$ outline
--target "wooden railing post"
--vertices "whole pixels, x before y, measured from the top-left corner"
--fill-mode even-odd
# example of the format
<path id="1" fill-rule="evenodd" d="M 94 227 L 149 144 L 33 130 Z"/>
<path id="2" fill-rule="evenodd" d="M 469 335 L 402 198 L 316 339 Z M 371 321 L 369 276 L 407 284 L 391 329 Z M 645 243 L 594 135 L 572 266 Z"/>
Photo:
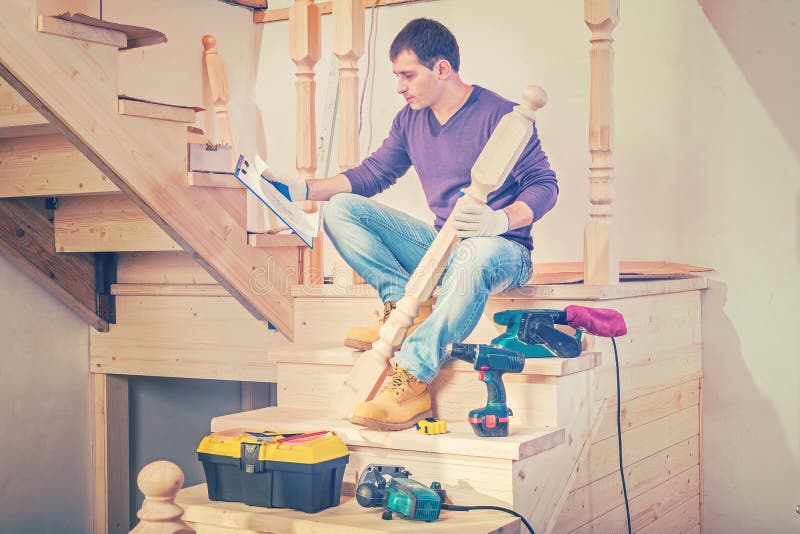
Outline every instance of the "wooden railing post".
<path id="1" fill-rule="evenodd" d="M 296 164 L 298 178 L 305 180 L 315 178 L 317 157 L 316 152 L 315 91 L 316 86 L 314 68 L 321 55 L 321 38 L 320 34 L 321 16 L 318 6 L 311 0 L 295 0 L 289 12 L 290 57 L 297 67 L 296 74 L 297 114 L 296 127 Z M 303 284 L 323 284 L 323 263 L 322 240 L 317 238 L 313 249 L 304 253 L 303 270 Z M 305 207 L 306 212 L 314 212 L 317 208 L 315 202 L 307 201 Z"/>
<path id="2" fill-rule="evenodd" d="M 332 7 L 334 51 L 339 61 L 338 96 L 337 118 L 338 160 L 340 172 L 353 167 L 360 163 L 358 121 L 359 123 L 359 107 L 358 103 L 359 87 L 358 62 L 364 51 L 365 31 L 363 0 L 333 0 Z M 360 277 L 348 268 L 352 284 L 364 283 Z M 334 270 L 335 278 L 338 270 Z"/>
<path id="3" fill-rule="evenodd" d="M 614 192 L 612 155 L 613 149 L 613 42 L 612 33 L 618 21 L 619 0 L 585 0 L 585 21 L 592 33 L 590 57 L 591 79 L 589 146 L 591 157 L 589 172 L 590 187 L 589 198 L 591 205 L 589 222 L 585 225 L 584 240 L 584 283 L 588 285 L 619 284 L 619 264 L 618 241 L 613 215 Z"/>
<path id="4" fill-rule="evenodd" d="M 224 145 L 232 146 L 232 138 L 229 114 L 227 106 L 230 98 L 230 90 L 225 65 L 216 49 L 217 39 L 212 35 L 203 35 L 202 42 L 204 47 L 203 58 L 203 65 L 206 76 L 204 81 L 208 84 L 206 88 L 207 111 L 205 125 L 205 133 L 212 142 Z"/>
<path id="5" fill-rule="evenodd" d="M 184 509 L 175 503 L 175 497 L 178 491 L 183 487 L 184 475 L 181 469 L 172 462 L 160 460 L 151 463 L 142 468 L 137 478 L 137 484 L 145 497 L 141 510 L 137 514 L 140 520 L 139 524 L 132 530 L 130 534 L 194 534 L 195 530 L 182 520 Z"/>

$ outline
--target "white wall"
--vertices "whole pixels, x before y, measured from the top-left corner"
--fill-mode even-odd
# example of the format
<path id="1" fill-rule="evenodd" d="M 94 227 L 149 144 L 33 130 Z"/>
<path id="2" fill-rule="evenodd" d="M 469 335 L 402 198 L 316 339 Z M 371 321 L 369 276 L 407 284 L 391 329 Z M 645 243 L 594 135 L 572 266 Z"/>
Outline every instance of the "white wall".
<path id="1" fill-rule="evenodd" d="M 80 318 L 0 256 L 0 438 L 2 442 L 0 461 L 0 532 L 20 534 L 65 533 L 82 533 L 91 531 L 92 502 L 91 497 L 92 467 L 91 403 L 90 380 L 88 369 L 88 327 Z"/>

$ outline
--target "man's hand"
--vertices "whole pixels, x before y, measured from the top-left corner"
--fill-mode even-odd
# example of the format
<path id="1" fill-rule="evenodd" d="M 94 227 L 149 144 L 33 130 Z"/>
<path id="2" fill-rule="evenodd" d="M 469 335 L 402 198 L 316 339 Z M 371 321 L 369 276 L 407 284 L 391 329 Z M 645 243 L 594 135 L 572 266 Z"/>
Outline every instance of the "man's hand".
<path id="1" fill-rule="evenodd" d="M 509 219 L 504 210 L 494 210 L 485 204 L 477 204 L 457 203 L 455 208 L 451 216 L 454 218 L 454 225 L 458 237 L 462 238 L 492 236 L 501 235 L 509 230 Z"/>
<path id="2" fill-rule="evenodd" d="M 308 187 L 306 181 L 296 178 L 289 178 L 280 176 L 274 173 L 264 161 L 258 155 L 254 155 L 253 161 L 256 172 L 263 179 L 270 183 L 282 194 L 291 201 L 303 201 L 308 199 Z"/>

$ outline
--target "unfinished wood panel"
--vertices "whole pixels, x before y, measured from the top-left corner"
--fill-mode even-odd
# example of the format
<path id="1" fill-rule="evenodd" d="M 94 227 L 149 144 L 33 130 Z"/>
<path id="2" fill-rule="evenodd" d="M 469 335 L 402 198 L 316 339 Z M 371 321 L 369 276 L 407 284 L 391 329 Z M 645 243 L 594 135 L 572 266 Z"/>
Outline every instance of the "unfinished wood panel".
<path id="1" fill-rule="evenodd" d="M 223 188 L 230 189 L 243 189 L 244 187 L 232 174 L 208 172 L 196 171 L 191 171 L 187 173 L 187 181 L 188 185 L 199 187 Z"/>
<path id="2" fill-rule="evenodd" d="M 684 472 L 699 464 L 699 436 L 694 436 L 688 440 L 681 442 L 632 464 L 626 468 L 625 473 L 629 499 L 633 499 L 665 482 L 674 474 Z M 571 492 L 556 525 L 556 532 L 569 532 L 620 506 L 624 506 L 619 470 L 590 484 L 579 488 Z"/>
<path id="3" fill-rule="evenodd" d="M 47 196 L 55 196 L 120 191 L 117 187 L 109 180 L 66 139 L 60 134 L 7 139 L 0 139 L 0 197 Z"/>
<path id="4" fill-rule="evenodd" d="M 95 329 L 102 331 L 108 330 L 108 321 L 98 315 L 96 304 L 94 259 L 89 255 L 81 254 L 66 256 L 57 254 L 54 247 L 53 227 L 43 206 L 43 201 L 31 199 L 0 199 L 0 254 L 85 320 Z"/>
<path id="5" fill-rule="evenodd" d="M 677 474 L 655 488 L 637 497 L 630 499 L 631 523 L 633 532 L 673 533 L 684 532 L 698 524 L 699 508 L 699 468 L 695 466 L 688 470 Z M 621 532 L 627 531 L 627 523 L 624 504 L 573 531 L 574 534 Z M 670 513 L 677 512 L 677 516 Z"/>
<path id="6" fill-rule="evenodd" d="M 196 113 L 193 108 L 183 107 L 119 98 L 118 111 L 122 115 L 158 120 L 192 124 L 196 121 Z"/>
<path id="7" fill-rule="evenodd" d="M 216 282 L 213 277 L 194 260 L 189 253 L 181 251 L 166 251 L 162 252 L 136 252 L 122 253 L 118 255 L 117 281 L 121 284 L 131 283 L 178 284 L 212 284 Z"/>
<path id="8" fill-rule="evenodd" d="M 49 130 L 54 131 L 49 122 L 30 104 L 4 79 L 0 77 L 0 138 L 7 137 L 15 137 L 19 135 L 25 135 L 25 128 L 43 130 Z"/>
<path id="9" fill-rule="evenodd" d="M 93 431 L 94 485 L 93 489 L 94 531 L 97 534 L 127 533 L 129 529 L 129 424 L 128 401 L 128 382 L 126 377 L 106 375 L 93 375 L 92 380 L 93 412 Z"/>
<path id="10" fill-rule="evenodd" d="M 111 289 L 111 294 L 118 296 L 187 296 L 210 297 L 227 297 L 231 295 L 219 284 L 112 284 Z"/>
<path id="11" fill-rule="evenodd" d="M 642 397 L 622 403 L 620 413 L 621 425 L 623 432 L 650 422 L 695 405 L 699 404 L 699 380 L 691 380 Z M 616 420 L 617 405 L 615 404 L 607 409 L 607 414 L 594 440 L 599 441 L 616 435 L 617 431 Z"/>
<path id="12" fill-rule="evenodd" d="M 302 240 L 295 233 L 285 234 L 254 233 L 248 235 L 248 243 L 254 247 L 300 247 L 299 253 L 302 253 L 306 246 Z"/>
<path id="13" fill-rule="evenodd" d="M 62 198 L 54 214 L 56 249 L 60 252 L 138 251 L 180 250 L 180 246 L 173 240 L 128 197 L 121 193 L 98 196 Z"/>
<path id="14" fill-rule="evenodd" d="M 623 433 L 623 447 L 625 466 L 629 465 L 675 444 L 699 435 L 699 410 L 696 405 L 663 418 L 630 430 Z M 578 488 L 607 475 L 618 469 L 618 447 L 616 435 L 593 444 L 587 459 L 579 467 L 579 476 L 574 486 Z"/>
<path id="15" fill-rule="evenodd" d="M 91 26 L 61 19 L 50 16 L 39 15 L 37 18 L 37 28 L 39 32 L 77 40 L 116 47 L 118 49 L 127 47 L 128 42 L 127 37 L 124 32 Z"/>
<path id="16" fill-rule="evenodd" d="M 118 322 L 105 336 L 90 336 L 91 368 L 92 372 L 255 381 L 275 381 L 275 367 L 268 357 L 268 352 L 271 348 L 288 346 L 288 341 L 274 330 L 269 330 L 267 324 L 256 320 L 232 297 L 139 296 L 135 297 L 118 296 L 116 300 Z"/>
<path id="17" fill-rule="evenodd" d="M 291 300 L 277 289 L 268 292 L 252 285 L 253 272 L 282 269 L 285 256 L 249 247 L 245 239 L 243 192 L 189 187 L 186 183 L 186 127 L 182 124 L 163 121 L 137 120 L 118 115 L 117 51 L 109 47 L 67 39 L 46 38 L 37 32 L 34 24 L 36 7 L 26 0 L 6 0 L 1 23 L 5 31 L 0 32 L 0 73 L 15 89 L 24 93 L 48 119 L 70 127 L 65 134 L 95 165 L 131 198 L 184 249 L 189 251 L 257 318 L 267 318 L 289 338 L 293 338 L 294 312 Z M 242 193 L 237 199 L 224 193 Z"/>
<path id="18" fill-rule="evenodd" d="M 397 532 L 407 532 L 422 527 L 424 531 L 436 534 L 463 534 L 466 529 L 476 532 L 501 534 L 519 532 L 519 519 L 504 513 L 484 510 L 468 512 L 442 511 L 439 520 L 421 525 L 403 520 L 385 521 L 381 519 L 379 510 L 362 508 L 353 498 L 344 498 L 341 505 L 310 515 L 303 512 L 289 509 L 273 509 L 249 506 L 239 503 L 209 502 L 205 484 L 182 489 L 178 494 L 176 501 L 185 511 L 183 519 L 193 527 L 198 534 L 253 533 L 323 532 L 327 534 L 373 534 Z M 446 488 L 456 502 L 479 503 L 484 496 L 468 489 Z"/>

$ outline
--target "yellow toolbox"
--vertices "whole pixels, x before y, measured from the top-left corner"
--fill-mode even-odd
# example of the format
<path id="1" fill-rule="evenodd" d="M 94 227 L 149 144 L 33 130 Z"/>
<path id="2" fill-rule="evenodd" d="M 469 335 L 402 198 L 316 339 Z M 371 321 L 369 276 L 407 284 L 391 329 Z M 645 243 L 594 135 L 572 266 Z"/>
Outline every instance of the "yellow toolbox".
<path id="1" fill-rule="evenodd" d="M 342 481 L 349 454 L 345 443 L 331 432 L 321 431 L 302 433 L 283 433 L 268 431 L 250 431 L 243 429 L 233 429 L 211 434 L 203 438 L 197 450 L 199 460 L 203 463 L 208 489 L 209 499 L 216 501 L 230 501 L 271 508 L 291 508 L 309 513 L 313 513 L 339 504 Z"/>

